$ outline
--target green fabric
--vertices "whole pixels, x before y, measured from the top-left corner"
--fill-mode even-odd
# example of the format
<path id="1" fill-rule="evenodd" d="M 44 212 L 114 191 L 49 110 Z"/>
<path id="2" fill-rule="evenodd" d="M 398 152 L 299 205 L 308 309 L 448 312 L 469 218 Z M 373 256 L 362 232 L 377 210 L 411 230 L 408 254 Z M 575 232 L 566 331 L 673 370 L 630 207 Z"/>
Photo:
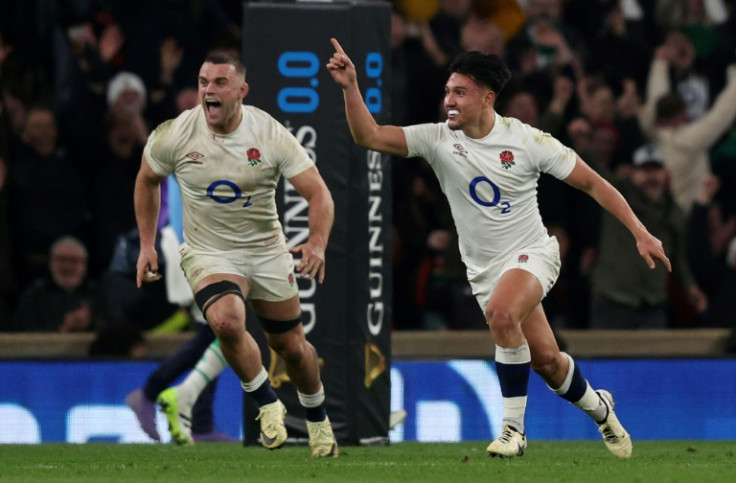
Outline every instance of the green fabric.
<path id="1" fill-rule="evenodd" d="M 727 136 L 711 153 L 711 167 L 714 172 L 718 172 L 722 170 L 722 168 L 726 168 L 725 164 L 731 164 L 736 158 L 736 127 Z"/>
<path id="2" fill-rule="evenodd" d="M 715 53 L 718 46 L 718 33 L 715 28 L 709 27 L 702 25 L 692 25 L 685 28 L 685 33 L 692 43 L 695 49 L 695 55 L 697 59 L 708 59 Z"/>

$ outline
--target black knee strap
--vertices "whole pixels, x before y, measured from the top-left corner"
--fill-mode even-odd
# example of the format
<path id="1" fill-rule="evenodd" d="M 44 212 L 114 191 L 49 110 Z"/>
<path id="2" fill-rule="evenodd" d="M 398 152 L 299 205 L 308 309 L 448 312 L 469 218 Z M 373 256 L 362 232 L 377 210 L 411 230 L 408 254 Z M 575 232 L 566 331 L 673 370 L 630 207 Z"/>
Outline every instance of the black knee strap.
<path id="1" fill-rule="evenodd" d="M 213 303 L 222 297 L 229 294 L 233 294 L 239 296 L 245 303 L 245 299 L 238 284 L 227 280 L 223 280 L 206 286 L 195 294 L 195 301 L 202 312 L 203 316 L 206 321 L 206 311 Z"/>
<path id="2" fill-rule="evenodd" d="M 265 332 L 272 334 L 284 333 L 292 329 L 297 326 L 301 323 L 301 319 L 297 318 L 292 320 L 274 320 L 265 318 L 261 316 L 258 316 L 261 322 Z"/>

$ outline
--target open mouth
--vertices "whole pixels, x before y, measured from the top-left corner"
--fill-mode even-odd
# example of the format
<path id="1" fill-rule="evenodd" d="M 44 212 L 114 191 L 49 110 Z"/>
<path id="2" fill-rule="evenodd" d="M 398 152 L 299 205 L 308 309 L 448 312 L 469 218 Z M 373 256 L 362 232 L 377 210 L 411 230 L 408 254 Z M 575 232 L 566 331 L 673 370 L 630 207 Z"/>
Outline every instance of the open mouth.
<path id="1" fill-rule="evenodd" d="M 212 114 L 218 112 L 219 112 L 222 106 L 220 101 L 215 99 L 205 99 L 205 106 L 208 113 L 208 114 Z"/>
<path id="2" fill-rule="evenodd" d="M 449 117 L 453 117 L 459 115 L 459 111 L 456 109 L 449 109 L 447 112 L 447 116 Z"/>

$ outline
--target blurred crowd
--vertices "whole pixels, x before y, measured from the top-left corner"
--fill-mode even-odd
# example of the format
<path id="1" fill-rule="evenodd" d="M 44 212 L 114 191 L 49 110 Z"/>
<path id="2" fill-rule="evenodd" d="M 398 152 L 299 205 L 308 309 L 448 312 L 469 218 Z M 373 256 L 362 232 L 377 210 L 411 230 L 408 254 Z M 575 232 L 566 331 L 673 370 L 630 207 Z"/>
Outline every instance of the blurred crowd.
<path id="1" fill-rule="evenodd" d="M 563 264 L 561 277 L 544 303 L 554 328 L 736 327 L 736 191 L 729 189 L 736 177 L 736 9 L 735 0 L 394 0 L 391 19 L 392 123 L 399 125 L 441 121 L 446 68 L 457 53 L 476 49 L 504 57 L 515 77 L 497 99 L 496 110 L 552 134 L 571 147 L 621 191 L 650 231 L 664 242 L 674 270 L 647 269 L 626 229 L 608 217 L 587 196 L 543 174 L 537 194 L 545 223 L 561 244 Z M 162 284 L 136 290 L 132 279 L 137 247 L 133 206 L 133 185 L 148 134 L 157 124 L 196 104 L 196 72 L 207 50 L 240 48 L 241 0 L 3 0 L 0 18 L 0 331 L 99 331 L 96 350 L 108 355 L 121 339 L 128 354 L 139 346 L 142 331 L 186 328 L 190 314 L 167 301 Z M 426 162 L 418 158 L 393 162 L 393 328 L 398 329 L 478 329 L 486 326 L 466 280 L 449 208 Z"/>

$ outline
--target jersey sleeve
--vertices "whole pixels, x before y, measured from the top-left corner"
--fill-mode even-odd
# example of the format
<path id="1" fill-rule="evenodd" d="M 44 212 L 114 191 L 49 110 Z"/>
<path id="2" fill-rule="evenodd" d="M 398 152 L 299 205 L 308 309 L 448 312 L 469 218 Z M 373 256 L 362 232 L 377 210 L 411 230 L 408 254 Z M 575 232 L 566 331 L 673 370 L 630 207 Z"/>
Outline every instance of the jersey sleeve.
<path id="1" fill-rule="evenodd" d="M 174 169 L 174 165 L 172 151 L 167 144 L 167 138 L 173 127 L 173 120 L 169 120 L 158 126 L 150 135 L 144 149 L 144 153 L 146 160 L 153 171 L 160 176 L 165 177 L 173 173 Z"/>
<path id="2" fill-rule="evenodd" d="M 532 128 L 527 144 L 529 152 L 530 159 L 535 160 L 539 171 L 547 173 L 559 179 L 563 180 L 568 177 L 576 165 L 577 155 L 575 151 L 565 145 L 548 133 Z"/>
<path id="3" fill-rule="evenodd" d="M 408 153 L 407 158 L 416 157 L 422 157 L 431 164 L 433 158 L 432 153 L 439 137 L 439 124 L 420 124 L 410 126 L 402 127 L 405 135 Z"/>
<path id="4" fill-rule="evenodd" d="M 272 119 L 274 132 L 274 137 L 272 143 L 275 152 L 279 170 L 284 177 L 288 179 L 298 175 L 310 168 L 315 164 L 305 149 L 288 130 L 274 119 Z"/>

